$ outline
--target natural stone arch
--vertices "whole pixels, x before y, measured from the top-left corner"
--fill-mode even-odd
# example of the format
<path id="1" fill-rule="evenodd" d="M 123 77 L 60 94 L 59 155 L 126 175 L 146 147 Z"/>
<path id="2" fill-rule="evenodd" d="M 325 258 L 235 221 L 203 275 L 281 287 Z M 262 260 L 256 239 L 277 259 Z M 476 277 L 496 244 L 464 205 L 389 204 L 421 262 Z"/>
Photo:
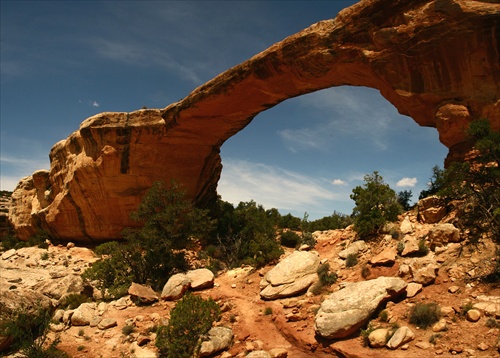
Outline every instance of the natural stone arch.
<path id="1" fill-rule="evenodd" d="M 365 0 L 340 12 L 335 19 L 322 21 L 286 39 L 199 87 L 184 99 L 161 110 L 142 110 L 130 113 L 103 113 L 85 120 L 67 140 L 57 143 L 50 152 L 51 166 L 49 175 L 39 173 L 22 181 L 14 193 L 10 217 L 20 237 L 26 238 L 38 228 L 44 228 L 59 238 L 84 241 L 103 240 L 119 237 L 123 227 L 133 225 L 127 214 L 136 208 L 142 196 L 155 180 L 174 178 L 184 184 L 190 198 L 199 203 L 207 203 L 215 198 L 217 184 L 222 168 L 219 152 L 223 142 L 244 128 L 259 113 L 287 99 L 322 89 L 342 85 L 365 86 L 375 88 L 403 114 L 411 117 L 421 126 L 437 127 L 441 142 L 450 149 L 448 160 L 462 159 L 470 146 L 462 131 L 473 118 L 488 117 L 494 130 L 500 131 L 500 25 L 500 5 L 488 0 Z"/>

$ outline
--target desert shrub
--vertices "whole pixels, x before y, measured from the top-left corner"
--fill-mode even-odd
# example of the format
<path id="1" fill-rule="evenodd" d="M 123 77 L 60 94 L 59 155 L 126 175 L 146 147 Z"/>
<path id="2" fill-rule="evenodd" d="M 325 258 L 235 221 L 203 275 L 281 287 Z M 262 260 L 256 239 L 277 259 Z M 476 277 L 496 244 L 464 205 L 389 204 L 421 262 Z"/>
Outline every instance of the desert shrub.
<path id="1" fill-rule="evenodd" d="M 445 170 L 436 165 L 432 169 L 432 175 L 429 181 L 427 190 L 423 190 L 419 195 L 419 199 L 423 199 L 430 196 L 435 195 L 444 189 L 446 184 L 445 181 Z"/>
<path id="2" fill-rule="evenodd" d="M 440 317 L 441 313 L 438 303 L 419 303 L 413 306 L 410 312 L 409 322 L 420 328 L 425 329 L 438 321 Z"/>
<path id="3" fill-rule="evenodd" d="M 266 315 L 271 315 L 273 312 L 272 307 L 266 306 L 268 307 L 265 307 L 263 314 Z"/>
<path id="4" fill-rule="evenodd" d="M 488 318 L 485 323 L 486 327 L 491 328 L 500 328 L 500 322 L 496 320 L 496 319 L 492 317 L 488 317 Z"/>
<path id="5" fill-rule="evenodd" d="M 150 281 L 154 289 L 161 289 L 174 271 L 184 271 L 189 268 L 182 250 L 192 246 L 194 237 L 202 239 L 210 233 L 214 225 L 213 220 L 209 218 L 208 211 L 194 207 L 192 203 L 186 199 L 186 194 L 176 182 L 172 181 L 168 187 L 164 182 L 155 182 L 143 199 L 136 212 L 132 213 L 132 218 L 143 225 L 140 229 L 128 228 L 124 230 L 123 235 L 125 242 L 109 242 L 98 246 L 95 251 L 101 255 L 102 259 L 86 270 L 83 277 L 90 281 L 97 281 L 97 286 L 115 297 L 121 296 L 132 282 L 144 284 Z"/>
<path id="6" fill-rule="evenodd" d="M 0 325 L 0 335 L 13 338 L 13 343 L 11 349 L 18 350 L 27 358 L 51 358 L 68 357 L 65 353 L 55 349 L 60 340 L 56 339 L 49 343 L 48 338 L 49 325 L 52 318 L 52 310 L 40 306 L 34 308 L 22 307 L 14 312 L 3 315 Z"/>
<path id="7" fill-rule="evenodd" d="M 429 339 L 429 343 L 433 344 L 434 346 L 437 342 L 437 339 L 442 337 L 442 335 L 438 333 L 436 334 L 432 334 Z"/>
<path id="8" fill-rule="evenodd" d="M 465 317 L 467 314 L 467 312 L 473 308 L 473 306 L 472 302 L 467 302 L 461 306 L 460 315 L 461 317 Z"/>
<path id="9" fill-rule="evenodd" d="M 397 245 L 397 252 L 399 256 L 401 256 L 404 250 L 405 246 L 405 245 L 404 241 L 399 241 Z"/>
<path id="10" fill-rule="evenodd" d="M 217 246 L 220 259 L 226 263 L 229 267 L 235 267 L 243 264 L 247 264 L 259 267 L 278 260 L 283 251 L 279 243 L 276 239 L 277 216 L 274 210 L 265 210 L 261 205 L 257 205 L 254 201 L 246 202 L 240 202 L 236 208 L 232 204 L 219 200 L 215 209 L 212 215 L 217 219 L 217 225 L 216 234 L 211 243 Z"/>
<path id="11" fill-rule="evenodd" d="M 360 334 L 360 335 L 363 339 L 363 346 L 365 347 L 369 347 L 369 340 L 368 338 L 371 332 L 372 332 L 376 329 L 371 322 L 369 322 L 366 329 L 361 329 Z"/>
<path id="12" fill-rule="evenodd" d="M 350 197 L 355 203 L 352 216 L 354 217 L 354 230 L 362 237 L 368 237 L 376 233 L 388 222 L 395 221 L 402 210 L 395 191 L 385 184 L 382 177 L 376 171 L 371 175 L 365 175 L 364 179 L 365 183 L 363 186 L 358 186 L 354 188 Z"/>
<path id="13" fill-rule="evenodd" d="M 302 238 L 296 233 L 292 231 L 284 231 L 280 236 L 280 242 L 283 246 L 291 248 L 297 248 L 302 242 Z"/>
<path id="14" fill-rule="evenodd" d="M 134 332 L 135 331 L 135 327 L 132 325 L 126 325 L 122 327 L 122 334 L 126 336 L 127 336 Z"/>
<path id="15" fill-rule="evenodd" d="M 323 263 L 325 264 L 322 264 L 318 267 L 317 272 L 319 278 L 319 282 L 324 286 L 328 286 L 333 284 L 337 281 L 338 277 L 336 273 L 332 272 L 330 272 L 330 265 L 327 263 Z"/>
<path id="16" fill-rule="evenodd" d="M 167 326 L 160 326 L 157 333 L 156 344 L 162 357 L 173 358 L 189 358 L 197 355 L 201 342 L 201 337 L 209 331 L 213 323 L 219 319 L 220 315 L 220 308 L 210 297 L 207 301 L 194 294 L 188 293 L 179 301 L 171 312 L 170 320 Z"/>
<path id="17" fill-rule="evenodd" d="M 75 309 L 79 307 L 82 303 L 85 303 L 89 301 L 89 297 L 87 295 L 83 294 L 71 293 L 63 298 L 59 304 L 59 308 L 64 309 Z"/>
<path id="18" fill-rule="evenodd" d="M 388 311 L 387 310 L 383 310 L 378 314 L 378 318 L 383 322 L 387 322 L 389 317 Z"/>
<path id="19" fill-rule="evenodd" d="M 421 239 L 420 241 L 419 239 L 418 250 L 418 256 L 425 256 L 429 253 L 430 249 L 429 248 L 426 244 L 425 239 Z"/>
<path id="20" fill-rule="evenodd" d="M 301 219 L 292 215 L 292 214 L 289 213 L 283 216 L 282 216 L 279 222 L 279 228 L 284 229 L 296 230 L 300 230 L 301 226 Z"/>
<path id="21" fill-rule="evenodd" d="M 334 211 L 332 215 L 321 218 L 310 222 L 309 225 L 309 229 L 311 232 L 318 231 L 332 230 L 337 229 L 341 229 L 345 228 L 353 223 L 352 218 L 348 215 L 335 211 Z"/>
<path id="22" fill-rule="evenodd" d="M 410 200 L 413 195 L 411 190 L 403 190 L 405 191 L 398 192 L 397 197 L 398 202 L 405 211 L 409 211 L 411 208 Z"/>
<path id="23" fill-rule="evenodd" d="M 357 254 L 349 254 L 346 259 L 345 264 L 347 268 L 353 267 L 354 266 L 358 263 L 357 258 Z"/>
<path id="24" fill-rule="evenodd" d="M 449 201 L 458 199 L 462 201 L 460 216 L 457 225 L 462 231 L 467 232 L 467 236 L 470 242 L 477 243 L 484 234 L 489 235 L 500 244 L 500 133 L 493 131 L 487 118 L 472 122 L 466 132 L 469 137 L 474 143 L 474 150 L 478 155 L 469 162 L 453 163 L 445 170 L 444 175 L 445 187 L 437 193 Z"/>
<path id="25" fill-rule="evenodd" d="M 361 276 L 365 279 L 367 279 L 369 276 L 371 272 L 370 269 L 367 264 L 363 264 L 361 268 Z"/>

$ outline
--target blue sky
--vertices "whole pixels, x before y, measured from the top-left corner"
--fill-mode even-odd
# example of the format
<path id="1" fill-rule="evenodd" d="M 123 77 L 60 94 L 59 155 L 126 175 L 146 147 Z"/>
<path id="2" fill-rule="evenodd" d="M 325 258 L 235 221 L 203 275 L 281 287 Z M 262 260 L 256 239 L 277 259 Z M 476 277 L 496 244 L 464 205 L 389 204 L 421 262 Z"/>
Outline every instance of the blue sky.
<path id="1" fill-rule="evenodd" d="M 20 179 L 38 169 L 49 168 L 48 154 L 54 144 L 76 130 L 84 119 L 103 111 L 132 111 L 143 107 L 162 108 L 186 96 L 197 87 L 224 71 L 242 62 L 288 36 L 321 20 L 335 17 L 340 9 L 353 5 L 354 1 L 1 1 L 1 101 L 0 105 L 1 131 L 1 190 L 13 190 Z M 436 129 L 419 127 L 411 118 L 403 116 L 374 89 L 342 86 L 317 92 L 288 100 L 258 115 L 248 127 L 228 140 L 222 147 L 221 154 L 224 167 L 218 190 L 223 199 L 235 203 L 252 199 L 268 208 L 275 207 L 285 214 L 289 212 L 300 217 L 307 211 L 310 219 L 331 215 L 334 210 L 350 214 L 355 203 L 348 197 L 354 187 L 363 183 L 363 176 L 377 170 L 395 191 L 412 190 L 414 199 L 425 189 L 434 165 L 442 165 L 448 149 L 439 143 Z"/>

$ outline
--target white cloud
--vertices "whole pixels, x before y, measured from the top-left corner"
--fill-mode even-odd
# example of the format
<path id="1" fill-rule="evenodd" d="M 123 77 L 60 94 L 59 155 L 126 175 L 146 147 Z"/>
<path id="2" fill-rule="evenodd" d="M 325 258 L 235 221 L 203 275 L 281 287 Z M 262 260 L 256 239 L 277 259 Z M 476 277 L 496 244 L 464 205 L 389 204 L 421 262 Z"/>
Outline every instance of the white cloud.
<path id="1" fill-rule="evenodd" d="M 302 96 L 299 100 L 302 107 L 316 110 L 315 118 L 320 118 L 320 122 L 306 128 L 282 130 L 278 133 L 288 149 L 321 149 L 325 150 L 337 140 L 347 137 L 369 144 L 377 150 L 383 151 L 387 149 L 388 136 L 398 115 L 396 109 L 388 102 L 381 101 L 378 91 L 368 88 L 358 88 L 346 86 L 335 87 Z"/>
<path id="2" fill-rule="evenodd" d="M 91 105 L 94 107 L 98 107 L 101 105 L 96 101 L 91 101 Z"/>
<path id="3" fill-rule="evenodd" d="M 338 185 L 343 186 L 348 184 L 343 180 L 339 179 L 334 179 L 333 181 L 332 179 L 332 184 L 334 185 Z"/>
<path id="4" fill-rule="evenodd" d="M 398 181 L 396 185 L 399 187 L 414 187 L 417 183 L 417 179 L 416 177 L 412 178 L 405 177 Z"/>
<path id="5" fill-rule="evenodd" d="M 306 211 L 311 212 L 309 208 L 331 214 L 334 210 L 327 207 L 335 200 L 344 200 L 342 195 L 327 189 L 328 181 L 311 177 L 277 167 L 242 160 L 224 159 L 223 163 L 224 167 L 218 186 L 218 192 L 224 200 L 236 204 L 252 200 L 262 205 L 266 208 L 277 208 L 281 210 L 302 212 Z"/>

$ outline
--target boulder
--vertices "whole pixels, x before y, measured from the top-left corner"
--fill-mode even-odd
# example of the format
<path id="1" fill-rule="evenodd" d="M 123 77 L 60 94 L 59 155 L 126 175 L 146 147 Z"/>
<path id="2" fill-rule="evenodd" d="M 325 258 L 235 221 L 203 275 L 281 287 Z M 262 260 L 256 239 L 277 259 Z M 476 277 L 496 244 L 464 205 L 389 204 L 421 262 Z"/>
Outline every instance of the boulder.
<path id="1" fill-rule="evenodd" d="M 413 232 L 414 230 L 413 224 L 412 223 L 409 218 L 409 216 L 406 216 L 403 221 L 402 221 L 400 226 L 400 230 L 402 234 L 409 234 Z"/>
<path id="2" fill-rule="evenodd" d="M 406 289 L 408 298 L 411 298 L 417 295 L 422 290 L 423 286 L 423 285 L 419 283 L 418 283 L 413 282 L 409 283 Z"/>
<path id="3" fill-rule="evenodd" d="M 190 279 L 182 273 L 172 275 L 164 286 L 161 294 L 161 298 L 165 300 L 175 300 L 180 299 L 189 288 L 191 284 Z"/>
<path id="4" fill-rule="evenodd" d="M 317 280 L 317 270 L 320 264 L 320 259 L 318 253 L 313 251 L 296 251 L 281 261 L 273 268 L 265 274 L 260 284 L 261 290 L 260 295 L 262 299 L 270 300 L 294 296 L 304 292 Z"/>
<path id="5" fill-rule="evenodd" d="M 431 196 L 426 198 L 419 200 L 417 207 L 418 212 L 417 217 L 420 222 L 428 224 L 438 223 L 447 213 L 446 206 L 442 199 L 436 196 Z"/>
<path id="6" fill-rule="evenodd" d="M 358 255 L 358 253 L 363 252 L 367 249 L 368 246 L 366 245 L 365 241 L 361 240 L 359 240 L 352 243 L 345 249 L 339 252 L 338 255 L 340 258 L 345 259 L 350 255 Z"/>
<path id="7" fill-rule="evenodd" d="M 65 275 L 48 280 L 41 281 L 40 283 L 32 287 L 37 290 L 38 290 L 48 297 L 58 300 L 70 294 L 79 294 L 83 292 L 83 281 L 80 275 L 75 275 L 69 272 L 71 271 L 66 269 Z"/>
<path id="8" fill-rule="evenodd" d="M 404 256 L 409 256 L 417 254 L 419 251 L 419 242 L 416 238 L 412 236 L 406 235 L 403 239 L 404 247 L 403 252 L 402 250 L 401 256 L 406 257 Z"/>
<path id="9" fill-rule="evenodd" d="M 413 258 L 408 264 L 410 268 L 414 283 L 419 283 L 425 286 L 434 283 L 438 273 L 439 268 L 439 264 L 432 258 Z"/>
<path id="10" fill-rule="evenodd" d="M 345 288 L 333 293 L 323 301 L 315 317 L 315 330 L 318 335 L 322 337 L 331 339 L 336 338 L 345 338 L 357 332 L 369 319 L 382 303 L 395 298 L 399 296 L 405 292 L 407 285 L 405 281 L 400 278 L 390 277 L 379 277 L 378 279 L 345 284 Z"/>
<path id="11" fill-rule="evenodd" d="M 74 326 L 82 326 L 89 325 L 92 320 L 97 314 L 97 307 L 95 301 L 90 303 L 84 303 L 74 310 L 71 319 L 71 324 Z"/>
<path id="12" fill-rule="evenodd" d="M 136 283 L 132 283 L 128 290 L 128 293 L 133 301 L 140 304 L 151 304 L 158 301 L 158 296 L 154 290 L 151 287 L 142 285 Z"/>
<path id="13" fill-rule="evenodd" d="M 397 251 L 395 248 L 391 247 L 387 247 L 381 252 L 375 256 L 370 259 L 370 264 L 374 266 L 391 266 L 395 263 L 397 255 Z"/>
<path id="14" fill-rule="evenodd" d="M 389 334 L 389 330 L 385 328 L 380 328 L 373 331 L 368 335 L 368 339 L 370 347 L 375 348 L 380 348 L 385 346 L 388 339 Z"/>
<path id="15" fill-rule="evenodd" d="M 97 326 L 100 330 L 104 330 L 117 326 L 117 322 L 115 318 L 105 318 L 101 320 L 100 320 Z"/>
<path id="16" fill-rule="evenodd" d="M 139 225 L 130 218 L 130 212 L 136 209 L 145 193 L 155 181 L 174 178 L 184 186 L 188 198 L 200 205 L 212 203 L 217 197 L 216 187 L 222 170 L 220 149 L 225 141 L 246 127 L 259 113 L 293 97 L 334 86 L 344 85 L 365 86 L 377 89 L 399 112 L 412 118 L 421 126 L 437 128 L 441 142 L 450 148 L 447 161 L 463 160 L 472 147 L 464 132 L 472 117 L 488 118 L 494 131 L 500 131 L 499 89 L 500 57 L 495 40 L 499 10 L 495 1 L 451 0 L 447 1 L 365 0 L 341 11 L 336 18 L 321 21 L 287 38 L 200 86 L 183 99 L 162 109 L 143 109 L 128 113 L 101 113 L 87 119 L 67 138 L 55 144 L 50 153 L 50 171 L 36 172 L 20 181 L 12 195 L 9 217 L 17 236 L 25 240 L 42 228 L 58 239 L 92 243 L 119 238 L 124 228 Z"/>
<path id="17" fill-rule="evenodd" d="M 200 357 L 212 356 L 217 353 L 221 351 L 225 350 L 229 348 L 232 342 L 233 337 L 233 333 L 232 329 L 225 327 L 212 327 L 207 334 L 208 340 L 202 342 L 201 347 L 199 353 Z"/>
<path id="18" fill-rule="evenodd" d="M 428 233 L 428 240 L 430 241 L 431 249 L 433 249 L 437 246 L 443 246 L 449 243 L 456 243 L 461 241 L 460 230 L 450 223 L 440 223 L 431 228 Z"/>
<path id="19" fill-rule="evenodd" d="M 386 346 L 391 349 L 396 349 L 405 344 L 409 342 L 415 338 L 415 334 L 411 330 L 410 328 L 406 326 L 402 326 L 397 329 L 392 336 L 389 341 L 388 341 Z"/>
<path id="20" fill-rule="evenodd" d="M 190 280 L 191 284 L 191 290 L 199 290 L 208 288 L 213 287 L 215 275 L 212 271 L 206 268 L 199 268 L 201 269 L 191 270 L 186 273 L 186 277 Z"/>

